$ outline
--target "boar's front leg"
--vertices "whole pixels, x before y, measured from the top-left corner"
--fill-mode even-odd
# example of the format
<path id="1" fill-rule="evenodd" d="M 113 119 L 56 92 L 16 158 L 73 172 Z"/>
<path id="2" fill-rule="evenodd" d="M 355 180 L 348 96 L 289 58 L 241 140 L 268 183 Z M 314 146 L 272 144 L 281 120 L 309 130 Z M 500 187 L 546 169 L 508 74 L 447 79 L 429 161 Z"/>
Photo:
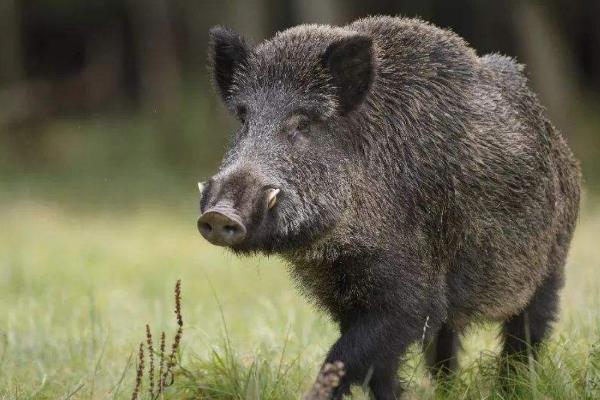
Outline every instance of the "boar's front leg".
<path id="1" fill-rule="evenodd" d="M 332 347 L 325 361 L 326 365 L 341 361 L 345 368 L 345 374 L 340 380 L 338 387 L 333 390 L 332 399 L 340 399 L 350 391 L 350 385 L 367 383 L 377 400 L 396 399 L 400 392 L 397 376 L 400 358 L 410 344 L 421 336 L 418 329 L 403 329 L 401 322 L 396 320 L 391 314 L 388 318 L 378 320 L 367 316 L 359 316 L 349 328 Z"/>
<path id="2" fill-rule="evenodd" d="M 400 282 L 390 283 L 388 273 L 386 282 L 374 290 L 382 292 L 373 294 L 368 307 L 348 312 L 340 319 L 341 336 L 329 351 L 325 364 L 343 363 L 345 373 L 340 378 L 339 384 L 332 392 L 332 399 L 340 399 L 350 392 L 351 385 L 367 383 L 376 400 L 391 400 L 400 398 L 401 389 L 397 376 L 398 369 L 401 358 L 412 343 L 423 340 L 425 336 L 435 333 L 445 318 L 445 310 L 440 295 L 440 288 L 428 281 L 428 277 L 418 275 L 423 271 L 418 269 L 397 277 Z"/>

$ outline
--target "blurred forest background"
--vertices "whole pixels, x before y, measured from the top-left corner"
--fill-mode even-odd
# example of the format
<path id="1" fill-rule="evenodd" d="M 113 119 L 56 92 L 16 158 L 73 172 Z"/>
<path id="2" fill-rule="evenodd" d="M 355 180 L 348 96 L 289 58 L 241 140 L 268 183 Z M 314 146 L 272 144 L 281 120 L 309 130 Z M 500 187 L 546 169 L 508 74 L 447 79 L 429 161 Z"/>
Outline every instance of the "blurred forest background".
<path id="1" fill-rule="evenodd" d="M 596 0 L 496 1 L 462 0 L 244 0 L 216 1 L 154 0 L 0 0 L 0 179 L 5 183 L 5 192 L 41 191 L 45 196 L 55 194 L 56 187 L 71 188 L 91 199 L 102 199 L 106 193 L 134 193 L 155 198 L 157 185 L 161 187 L 159 196 L 177 192 L 177 188 L 209 175 L 218 164 L 233 124 L 211 87 L 206 65 L 207 29 L 220 23 L 238 30 L 255 43 L 287 27 L 306 22 L 342 24 L 370 14 L 417 16 L 460 33 L 479 53 L 498 52 L 512 56 L 527 65 L 527 73 L 554 123 L 563 131 L 583 165 L 589 191 L 600 178 L 600 2 Z"/>
<path id="2" fill-rule="evenodd" d="M 201 239 L 196 229 L 197 183 L 215 172 L 235 124 L 213 91 L 207 69 L 207 30 L 218 23 L 239 30 L 253 44 L 287 27 L 306 22 L 342 24 L 370 14 L 417 16 L 459 33 L 481 54 L 497 52 L 516 57 L 523 64 L 536 92 L 582 163 L 587 193 L 569 262 L 560 322 L 534 383 L 527 374 L 528 399 L 600 398 L 600 287 L 598 234 L 600 227 L 600 204 L 595 203 L 600 174 L 600 0 L 205 0 L 0 0 L 0 399 L 130 399 L 135 377 L 135 353 L 148 322 L 155 334 L 173 331 L 172 288 L 176 279 L 183 279 L 184 333 L 182 363 L 192 374 L 169 389 L 175 399 L 294 399 L 309 386 L 324 355 L 337 336 L 336 327 L 295 292 L 280 260 L 262 257 L 239 259 Z M 416 398 L 480 399 L 493 397 L 490 350 L 497 349 L 497 331 L 489 326 L 467 340 L 460 359 L 464 369 L 448 397 L 439 397 L 419 366 L 418 356 L 407 372 Z"/>

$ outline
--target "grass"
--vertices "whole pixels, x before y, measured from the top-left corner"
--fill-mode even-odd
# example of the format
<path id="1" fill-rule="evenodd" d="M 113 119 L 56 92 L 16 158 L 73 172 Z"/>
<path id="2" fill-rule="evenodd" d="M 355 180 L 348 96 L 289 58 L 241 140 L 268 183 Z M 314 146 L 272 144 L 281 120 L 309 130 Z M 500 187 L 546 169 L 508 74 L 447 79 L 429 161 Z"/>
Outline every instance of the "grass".
<path id="1" fill-rule="evenodd" d="M 195 194 L 191 183 L 185 202 L 136 202 L 125 207 L 105 206 L 76 207 L 55 198 L 28 193 L 5 197 L 0 204 L 0 399 L 130 399 L 135 382 L 138 345 L 146 339 L 145 326 L 149 323 L 156 342 L 163 329 L 171 339 L 177 328 L 174 316 L 172 289 L 177 279 L 182 279 L 184 331 L 174 385 L 167 389 L 165 399 L 298 399 L 310 385 L 324 354 L 336 338 L 336 328 L 298 294 L 279 259 L 256 258 L 240 259 L 201 240 L 195 229 Z M 600 210 L 588 205 L 582 215 L 569 262 L 567 284 L 563 292 L 561 319 L 537 366 L 514 377 L 518 398 L 535 399 L 600 398 L 600 249 L 597 243 L 600 230 Z M 495 354 L 497 346 L 495 325 L 475 326 L 466 339 L 461 359 L 462 370 L 448 386 L 437 391 L 425 375 L 418 351 L 414 349 L 401 373 L 409 385 L 408 398 L 443 399 L 503 398 L 496 387 Z M 142 388 L 140 399 L 148 399 L 146 386 Z M 355 398 L 367 398 L 357 389 Z M 110 193 L 102 197 L 110 202 Z"/>

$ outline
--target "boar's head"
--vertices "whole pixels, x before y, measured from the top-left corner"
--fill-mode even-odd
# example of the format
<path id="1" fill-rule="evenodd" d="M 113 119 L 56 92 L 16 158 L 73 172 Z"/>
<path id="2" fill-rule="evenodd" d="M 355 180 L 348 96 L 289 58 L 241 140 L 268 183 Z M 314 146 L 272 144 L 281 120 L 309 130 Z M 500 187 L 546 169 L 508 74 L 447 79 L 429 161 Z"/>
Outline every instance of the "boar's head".
<path id="1" fill-rule="evenodd" d="M 353 198 L 353 170 L 360 153 L 350 131 L 350 121 L 368 95 L 375 74 L 372 40 L 366 36 L 336 28 L 313 27 L 309 29 L 299 27 L 286 31 L 255 47 L 250 47 L 236 32 L 218 26 L 210 30 L 210 65 L 216 88 L 228 109 L 239 119 L 239 129 L 235 132 L 218 173 L 202 185 L 198 229 L 207 240 L 216 245 L 227 246 L 238 252 L 278 252 L 300 248 L 327 234 L 347 213 Z"/>

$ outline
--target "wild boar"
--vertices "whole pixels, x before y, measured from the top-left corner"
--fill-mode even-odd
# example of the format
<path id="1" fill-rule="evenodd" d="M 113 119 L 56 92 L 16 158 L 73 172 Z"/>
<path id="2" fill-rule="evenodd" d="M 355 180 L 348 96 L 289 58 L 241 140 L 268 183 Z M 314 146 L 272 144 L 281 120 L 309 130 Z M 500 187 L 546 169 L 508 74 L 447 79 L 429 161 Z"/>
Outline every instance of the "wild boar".
<path id="1" fill-rule="evenodd" d="M 433 371 L 447 372 L 455 366 L 458 336 L 471 321 L 492 320 L 504 323 L 504 354 L 522 353 L 526 348 L 526 330 L 534 347 L 546 337 L 556 314 L 565 261 L 578 214 L 580 185 L 579 166 L 561 135 L 550 122 L 523 74 L 523 67 L 510 58 L 496 54 L 480 56 L 457 35 L 417 19 L 369 17 L 344 26 L 302 25 L 288 29 L 253 47 L 234 31 L 219 26 L 210 30 L 210 63 L 215 85 L 225 104 L 241 122 L 217 174 L 207 181 L 201 193 L 199 231 L 211 243 L 228 247 L 238 254 L 259 253 L 282 255 L 303 292 L 338 323 L 341 336 L 328 353 L 325 363 L 343 362 L 345 373 L 331 396 L 337 400 L 349 392 L 350 385 L 368 380 L 375 399 L 394 399 L 400 391 L 396 370 L 408 346 L 419 341 L 432 342 L 427 357 Z"/>

